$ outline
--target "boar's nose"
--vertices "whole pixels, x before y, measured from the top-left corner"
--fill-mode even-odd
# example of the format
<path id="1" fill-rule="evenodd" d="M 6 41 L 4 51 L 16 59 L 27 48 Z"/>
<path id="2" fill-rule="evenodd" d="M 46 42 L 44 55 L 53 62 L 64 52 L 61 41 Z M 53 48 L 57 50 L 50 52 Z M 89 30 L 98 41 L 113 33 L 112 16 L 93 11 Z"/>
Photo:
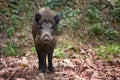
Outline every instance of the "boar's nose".
<path id="1" fill-rule="evenodd" d="M 43 38 L 43 41 L 48 42 L 50 41 L 50 39 L 49 35 L 45 35 Z"/>

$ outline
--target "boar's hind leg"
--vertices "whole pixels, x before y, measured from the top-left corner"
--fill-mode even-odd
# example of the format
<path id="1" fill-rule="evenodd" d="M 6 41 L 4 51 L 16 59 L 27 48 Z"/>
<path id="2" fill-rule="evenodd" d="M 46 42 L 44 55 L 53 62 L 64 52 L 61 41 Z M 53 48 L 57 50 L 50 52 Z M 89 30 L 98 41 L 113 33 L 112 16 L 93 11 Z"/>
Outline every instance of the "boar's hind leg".
<path id="1" fill-rule="evenodd" d="M 53 70 L 52 58 L 53 54 L 53 50 L 52 49 L 51 53 L 48 54 L 48 69 L 50 72 L 51 73 L 55 72 Z"/>

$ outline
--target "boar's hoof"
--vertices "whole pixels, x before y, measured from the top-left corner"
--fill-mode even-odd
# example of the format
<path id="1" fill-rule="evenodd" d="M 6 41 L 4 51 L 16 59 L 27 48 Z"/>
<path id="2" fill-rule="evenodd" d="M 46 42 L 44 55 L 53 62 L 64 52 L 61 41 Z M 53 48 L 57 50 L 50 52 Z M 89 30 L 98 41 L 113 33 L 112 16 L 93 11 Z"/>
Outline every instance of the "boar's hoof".
<path id="1" fill-rule="evenodd" d="M 48 69 L 50 73 L 54 73 L 54 72 L 53 68 L 48 68 Z"/>

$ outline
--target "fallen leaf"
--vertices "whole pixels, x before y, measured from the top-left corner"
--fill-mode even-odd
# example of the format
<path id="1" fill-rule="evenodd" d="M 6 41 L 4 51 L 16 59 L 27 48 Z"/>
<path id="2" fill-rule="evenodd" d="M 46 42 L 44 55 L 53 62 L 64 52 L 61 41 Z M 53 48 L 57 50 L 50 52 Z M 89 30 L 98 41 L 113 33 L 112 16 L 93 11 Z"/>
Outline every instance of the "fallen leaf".
<path id="1" fill-rule="evenodd" d="M 90 58 L 93 59 L 98 59 L 99 58 L 92 49 L 88 49 L 87 52 Z"/>
<path id="2" fill-rule="evenodd" d="M 18 78 L 15 80 L 26 80 L 23 78 Z"/>
<path id="3" fill-rule="evenodd" d="M 86 64 L 87 62 L 88 66 L 92 67 L 93 69 L 97 69 L 95 64 L 93 64 L 93 63 L 87 56 L 86 60 Z"/>
<path id="4" fill-rule="evenodd" d="M 25 56 L 24 58 L 23 56 L 22 60 L 18 61 L 18 65 L 23 68 L 28 64 L 28 61 Z"/>
<path id="5" fill-rule="evenodd" d="M 88 45 L 85 45 L 81 46 L 81 49 L 85 50 L 85 51 L 89 49 L 91 47 Z"/>
<path id="6" fill-rule="evenodd" d="M 72 62 L 71 63 L 70 59 L 67 59 L 67 58 L 62 61 L 67 64 L 65 64 L 65 67 L 74 68 L 74 66 Z"/>
<path id="7" fill-rule="evenodd" d="M 6 80 L 2 77 L 0 77 L 0 80 Z"/>
<path id="8" fill-rule="evenodd" d="M 91 77 L 91 79 L 94 79 L 92 80 L 96 79 L 100 78 L 100 77 L 97 71 L 94 71 Z"/>
<path id="9" fill-rule="evenodd" d="M 85 50 L 81 49 L 81 52 L 79 53 L 84 54 L 87 52 Z"/>
<path id="10" fill-rule="evenodd" d="M 1 59 L 2 66 L 3 64 L 6 68 L 7 67 L 6 60 L 2 58 Z"/>
<path id="11" fill-rule="evenodd" d="M 79 77 L 81 76 L 75 75 L 74 78 L 74 80 L 84 80 L 86 79 Z"/>
<path id="12" fill-rule="evenodd" d="M 62 60 L 64 61 L 62 62 L 66 63 L 70 63 L 71 62 L 70 59 L 66 59 L 68 58 Z"/>
<path id="13" fill-rule="evenodd" d="M 0 69 L 0 75 L 4 75 L 2 74 L 6 73 L 6 69 L 2 69 L 1 71 Z"/>

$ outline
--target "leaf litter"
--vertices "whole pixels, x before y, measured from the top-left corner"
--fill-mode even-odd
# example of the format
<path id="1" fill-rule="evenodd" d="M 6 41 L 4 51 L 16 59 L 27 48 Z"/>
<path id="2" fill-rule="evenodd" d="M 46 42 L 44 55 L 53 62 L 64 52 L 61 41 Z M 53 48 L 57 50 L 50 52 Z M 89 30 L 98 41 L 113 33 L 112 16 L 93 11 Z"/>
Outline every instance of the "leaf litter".
<path id="1" fill-rule="evenodd" d="M 28 56 L 14 57 L 1 57 L 0 62 L 1 60 L 0 67 L 0 80 L 120 80 L 120 60 L 118 59 L 114 59 L 113 61 L 109 62 L 107 62 L 103 60 L 98 59 L 98 57 L 94 52 L 93 50 L 87 47 L 88 48 L 78 48 L 79 47 L 75 48 L 70 48 L 66 50 L 68 52 L 72 50 L 74 50 L 73 52 L 77 49 L 78 49 L 79 52 L 79 56 L 61 59 L 59 59 L 55 57 L 53 58 L 54 70 L 55 70 L 54 74 L 47 73 L 43 74 L 39 72 L 38 67 L 38 63 L 37 56 L 36 54 L 32 54 Z M 74 54 L 76 53 L 71 53 L 73 54 L 69 56 L 75 55 Z"/>

